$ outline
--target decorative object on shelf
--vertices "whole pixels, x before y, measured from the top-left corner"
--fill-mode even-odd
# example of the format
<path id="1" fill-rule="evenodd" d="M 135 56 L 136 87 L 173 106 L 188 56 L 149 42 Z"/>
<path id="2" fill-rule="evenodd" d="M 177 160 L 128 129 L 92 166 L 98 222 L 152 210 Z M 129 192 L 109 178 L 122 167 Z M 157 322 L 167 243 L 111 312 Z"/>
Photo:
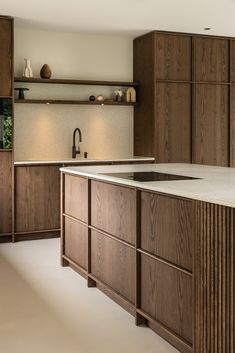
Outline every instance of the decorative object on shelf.
<path id="1" fill-rule="evenodd" d="M 16 88 L 13 90 L 20 92 L 18 94 L 18 98 L 16 99 L 24 100 L 25 98 L 25 94 L 24 93 L 25 91 L 29 91 L 29 89 L 27 88 Z"/>
<path id="2" fill-rule="evenodd" d="M 96 99 L 94 95 L 92 95 L 89 97 L 89 101 L 95 101 L 95 99 Z"/>
<path id="3" fill-rule="evenodd" d="M 124 101 L 123 100 L 123 91 L 120 89 L 116 90 L 114 92 L 114 100 L 118 102 Z"/>
<path id="4" fill-rule="evenodd" d="M 88 152 L 84 152 L 84 157 L 86 160 L 88 156 Z"/>
<path id="5" fill-rule="evenodd" d="M 126 102 L 130 102 L 135 103 L 136 101 L 136 91 L 134 87 L 129 87 L 126 92 Z"/>
<path id="6" fill-rule="evenodd" d="M 51 69 L 50 68 L 48 64 L 44 64 L 41 69 L 40 72 L 40 74 L 41 78 L 46 79 L 50 79 L 52 75 Z"/>
<path id="7" fill-rule="evenodd" d="M 24 64 L 23 77 L 30 78 L 34 77 L 33 76 L 33 72 L 31 67 L 30 60 L 28 59 L 24 59 Z"/>
<path id="8" fill-rule="evenodd" d="M 104 101 L 104 97 L 102 95 L 98 95 L 96 98 L 97 101 L 102 102 Z"/>
<path id="9" fill-rule="evenodd" d="M 5 117 L 4 118 L 4 128 L 3 143 L 4 149 L 11 149 L 12 147 L 12 118 L 11 116 L 7 116 Z"/>

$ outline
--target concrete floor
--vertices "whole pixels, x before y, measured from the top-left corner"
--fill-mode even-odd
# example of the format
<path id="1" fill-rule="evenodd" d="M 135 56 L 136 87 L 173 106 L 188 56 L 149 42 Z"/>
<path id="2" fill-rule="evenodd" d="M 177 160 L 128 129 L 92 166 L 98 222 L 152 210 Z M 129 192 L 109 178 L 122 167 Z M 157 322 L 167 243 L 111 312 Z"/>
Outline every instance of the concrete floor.
<path id="1" fill-rule="evenodd" d="M 62 268 L 59 263 L 59 239 L 44 240 L 23 242 L 12 244 L 0 244 L 0 353 L 132 353 L 174 353 L 178 352 L 166 342 L 148 328 L 135 326 L 133 317 L 95 288 L 88 289 L 85 280 L 69 268 Z"/>

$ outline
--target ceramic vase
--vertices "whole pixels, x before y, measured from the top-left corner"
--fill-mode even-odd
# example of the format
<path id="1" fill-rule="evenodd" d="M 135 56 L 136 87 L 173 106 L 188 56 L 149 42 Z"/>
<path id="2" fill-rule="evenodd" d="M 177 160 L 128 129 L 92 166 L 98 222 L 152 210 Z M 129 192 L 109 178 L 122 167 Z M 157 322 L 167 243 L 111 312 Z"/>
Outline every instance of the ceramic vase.
<path id="1" fill-rule="evenodd" d="M 23 77 L 30 78 L 34 77 L 33 76 L 33 72 L 31 67 L 30 60 L 28 59 L 24 59 L 24 64 Z"/>
<path id="2" fill-rule="evenodd" d="M 52 74 L 51 70 L 48 64 L 44 64 L 41 69 L 40 72 L 40 74 L 41 78 L 46 79 L 50 79 Z"/>

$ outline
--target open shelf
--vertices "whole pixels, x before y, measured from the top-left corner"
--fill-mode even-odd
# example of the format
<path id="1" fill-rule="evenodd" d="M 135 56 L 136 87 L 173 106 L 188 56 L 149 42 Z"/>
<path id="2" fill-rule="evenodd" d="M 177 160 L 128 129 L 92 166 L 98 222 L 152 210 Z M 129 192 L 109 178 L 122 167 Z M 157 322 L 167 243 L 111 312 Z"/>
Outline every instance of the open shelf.
<path id="1" fill-rule="evenodd" d="M 134 106 L 138 104 L 136 103 L 123 102 L 109 101 L 101 101 L 103 102 L 95 101 L 89 101 L 69 100 L 61 100 L 47 99 L 49 100 L 43 99 L 27 99 L 21 100 L 17 99 L 16 98 L 15 103 L 28 104 L 65 104 L 84 105 L 98 105 L 102 106 L 106 105 L 115 106 Z"/>
<path id="2" fill-rule="evenodd" d="M 0 149 L 0 152 L 12 152 L 14 150 L 10 149 Z"/>
<path id="3" fill-rule="evenodd" d="M 84 80 L 64 79 L 49 79 L 33 78 L 17 77 L 13 80 L 16 82 L 33 83 L 61 84 L 78 85 L 88 85 L 107 86 L 111 86 L 134 87 L 139 86 L 139 83 L 137 82 L 114 81 L 104 81 L 88 80 Z"/>

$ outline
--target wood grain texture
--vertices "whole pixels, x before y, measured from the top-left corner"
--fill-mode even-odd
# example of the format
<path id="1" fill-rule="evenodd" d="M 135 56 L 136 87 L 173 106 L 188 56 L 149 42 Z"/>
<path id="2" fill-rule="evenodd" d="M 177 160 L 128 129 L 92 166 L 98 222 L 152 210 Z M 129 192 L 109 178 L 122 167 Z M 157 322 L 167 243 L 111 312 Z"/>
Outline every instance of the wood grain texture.
<path id="1" fill-rule="evenodd" d="M 235 85 L 233 84 L 230 89 L 230 98 L 231 96 L 230 105 L 230 167 L 235 167 Z"/>
<path id="2" fill-rule="evenodd" d="M 235 41 L 234 39 L 230 41 L 230 52 L 231 66 L 230 81 L 234 83 L 235 83 Z"/>
<path id="3" fill-rule="evenodd" d="M 229 91 L 227 86 L 221 85 L 210 85 L 196 84 L 194 87 L 194 92 L 193 96 L 194 102 L 193 131 L 193 163 L 223 166 L 228 166 L 229 160 Z"/>
<path id="4" fill-rule="evenodd" d="M 151 33 L 135 39 L 133 43 L 133 51 L 134 60 L 133 64 L 134 80 L 140 81 L 140 86 L 138 89 L 138 101 L 141 103 L 136 107 L 134 107 L 134 155 L 141 156 L 154 156 L 154 143 L 153 145 L 154 137 L 154 93 L 155 61 L 154 56 L 155 50 L 154 35 Z"/>
<path id="5" fill-rule="evenodd" d="M 177 334 L 187 342 L 192 343 L 192 320 L 193 322 L 192 314 L 193 310 L 192 297 L 192 278 L 179 270 L 174 269 L 166 265 L 143 254 L 141 256 L 141 309 L 155 319 Z"/>
<path id="6" fill-rule="evenodd" d="M 217 38 L 217 39 L 197 37 L 193 37 L 193 48 L 194 58 L 193 62 L 194 70 L 194 81 L 200 81 L 229 82 L 229 40 Z"/>
<path id="7" fill-rule="evenodd" d="M 0 96 L 12 96 L 12 84 L 13 78 L 12 80 L 13 70 L 13 20 L 9 18 L 2 18 L 1 16 L 0 21 Z"/>
<path id="8" fill-rule="evenodd" d="M 195 200 L 196 218 L 195 251 L 194 272 L 194 299 L 195 303 L 194 310 L 194 353 L 229 353 L 235 351 L 235 280 L 235 243 L 234 239 L 235 229 L 235 210 L 227 207 L 196 201 Z"/>
<path id="9" fill-rule="evenodd" d="M 60 229 L 60 174 L 59 170 L 60 166 L 30 166 L 26 167 L 19 167 L 15 168 L 15 232 L 25 232 L 41 230 Z"/>
<path id="10" fill-rule="evenodd" d="M 132 244 L 135 244 L 136 230 L 136 194 L 134 189 L 119 186 L 92 180 L 91 183 L 91 225 L 110 234 L 120 238 Z"/>
<path id="11" fill-rule="evenodd" d="M 155 89 L 155 155 L 158 162 L 172 162 L 191 163 L 191 84 L 175 83 L 161 83 L 157 82 Z"/>
<path id="12" fill-rule="evenodd" d="M 12 233 L 12 152 L 0 152 L 0 234 Z"/>
<path id="13" fill-rule="evenodd" d="M 92 230 L 91 235 L 91 273 L 96 277 L 109 286 L 122 296 L 134 304 L 135 302 L 135 250 L 97 232 Z"/>
<path id="14" fill-rule="evenodd" d="M 84 225 L 66 217 L 65 216 L 64 243 L 65 255 L 80 266 L 87 270 L 88 256 L 88 228 Z"/>
<path id="15" fill-rule="evenodd" d="M 192 270 L 193 229 L 193 218 L 194 214 L 193 209 L 193 202 L 189 200 L 172 197 L 146 192 L 141 192 L 141 248 L 190 271 Z"/>
<path id="16" fill-rule="evenodd" d="M 64 207 L 65 213 L 82 221 L 87 223 L 88 219 L 88 182 L 87 178 L 71 175 L 65 174 L 65 203 Z"/>
<path id="17" fill-rule="evenodd" d="M 155 33 L 155 79 L 186 80 L 191 81 L 191 38 L 188 36 L 177 36 L 166 34 Z"/>

